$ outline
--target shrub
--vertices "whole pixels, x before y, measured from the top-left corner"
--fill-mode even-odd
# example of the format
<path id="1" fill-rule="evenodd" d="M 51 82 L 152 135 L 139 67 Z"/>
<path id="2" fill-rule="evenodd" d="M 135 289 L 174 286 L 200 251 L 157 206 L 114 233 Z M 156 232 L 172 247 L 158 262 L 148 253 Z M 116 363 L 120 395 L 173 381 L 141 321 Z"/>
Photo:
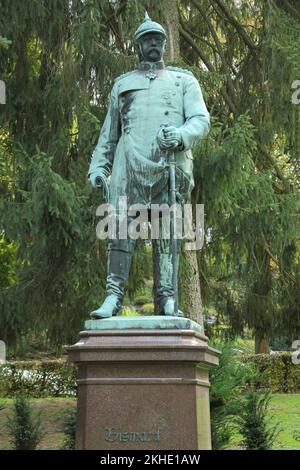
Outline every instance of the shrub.
<path id="1" fill-rule="evenodd" d="M 130 306 L 127 306 L 122 308 L 122 316 L 128 317 L 137 316 L 138 314 L 138 313 L 134 307 Z"/>
<path id="2" fill-rule="evenodd" d="M 62 426 L 62 431 L 65 435 L 64 441 L 63 443 L 62 450 L 75 450 L 76 430 L 76 415 L 77 409 L 73 407 L 69 407 L 65 412 L 63 417 Z"/>
<path id="3" fill-rule="evenodd" d="M 14 450 L 35 450 L 37 446 L 44 434 L 41 424 L 41 420 L 40 415 L 34 414 L 27 397 L 21 393 L 17 393 L 14 404 L 13 414 L 11 418 L 9 416 L 7 425 L 11 438 L 11 442 Z"/>
<path id="4" fill-rule="evenodd" d="M 236 428 L 235 417 L 239 415 L 241 411 L 241 407 L 240 396 L 247 381 L 254 371 L 250 364 L 240 362 L 234 354 L 233 347 L 229 344 L 223 345 L 215 344 L 214 347 L 221 351 L 219 366 L 211 370 L 210 376 L 211 386 L 210 397 L 211 419 L 212 443 L 212 448 L 215 450 L 226 448 L 230 442 L 231 438 L 236 434 Z"/>
<path id="5" fill-rule="evenodd" d="M 246 450 L 271 450 L 275 439 L 278 434 L 277 425 L 273 425 L 267 415 L 268 407 L 270 399 L 270 391 L 263 391 L 256 389 L 253 386 L 244 398 L 244 406 L 238 419 L 240 433 L 244 439 L 243 439 L 242 443 Z"/>
<path id="6" fill-rule="evenodd" d="M 141 314 L 146 315 L 153 315 L 154 313 L 154 306 L 153 302 L 151 302 L 149 303 L 143 304 L 140 308 Z"/>
<path id="7" fill-rule="evenodd" d="M 252 363 L 259 375 L 259 387 L 267 388 L 274 393 L 295 393 L 300 392 L 300 364 L 293 364 L 291 357 L 291 353 L 287 352 L 285 353 L 263 354 L 242 356 L 241 359 L 243 362 Z"/>
<path id="8" fill-rule="evenodd" d="M 72 364 L 67 362 L 63 359 L 40 361 L 22 361 L 8 362 L 0 366 L 0 396 L 5 397 L 14 397 L 17 391 L 21 391 L 28 395 L 38 398 L 49 396 L 55 397 L 64 396 L 72 396 L 76 395 L 76 367 Z"/>

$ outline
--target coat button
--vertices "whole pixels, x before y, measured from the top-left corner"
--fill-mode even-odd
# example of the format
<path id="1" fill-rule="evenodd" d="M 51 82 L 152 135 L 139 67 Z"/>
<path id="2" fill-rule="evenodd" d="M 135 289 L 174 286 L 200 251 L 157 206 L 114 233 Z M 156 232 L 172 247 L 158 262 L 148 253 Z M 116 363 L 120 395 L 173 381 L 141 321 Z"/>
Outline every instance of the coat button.
<path id="1" fill-rule="evenodd" d="M 175 84 L 176 86 L 180 86 L 179 82 L 176 82 Z"/>
<path id="2" fill-rule="evenodd" d="M 165 111 L 165 113 L 163 114 L 168 115 L 169 113 L 169 111 Z"/>
<path id="3" fill-rule="evenodd" d="M 128 134 L 130 133 L 130 129 L 126 129 L 125 131 L 127 135 Z"/>

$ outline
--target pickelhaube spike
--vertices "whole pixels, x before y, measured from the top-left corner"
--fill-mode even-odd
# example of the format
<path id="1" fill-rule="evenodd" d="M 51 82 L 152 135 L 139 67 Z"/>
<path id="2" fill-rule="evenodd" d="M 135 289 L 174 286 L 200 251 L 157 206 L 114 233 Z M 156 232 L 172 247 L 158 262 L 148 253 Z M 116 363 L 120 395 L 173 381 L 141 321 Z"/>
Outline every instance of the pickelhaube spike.
<path id="1" fill-rule="evenodd" d="M 143 35 L 152 32 L 158 33 L 162 34 L 167 40 L 167 35 L 165 30 L 162 25 L 152 20 L 149 16 L 147 11 L 145 11 L 145 15 L 144 19 L 142 23 L 138 28 L 135 33 L 134 36 L 136 40 L 140 39 Z"/>

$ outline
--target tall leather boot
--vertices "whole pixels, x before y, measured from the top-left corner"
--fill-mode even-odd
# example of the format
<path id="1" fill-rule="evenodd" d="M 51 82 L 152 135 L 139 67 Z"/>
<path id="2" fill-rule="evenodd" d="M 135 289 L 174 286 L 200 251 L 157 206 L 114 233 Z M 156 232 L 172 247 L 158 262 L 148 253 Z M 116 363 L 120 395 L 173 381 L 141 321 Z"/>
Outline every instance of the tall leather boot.
<path id="1" fill-rule="evenodd" d="M 175 302 L 172 278 L 173 274 L 172 254 L 171 251 L 170 240 L 164 239 L 153 240 L 154 255 L 156 260 L 155 279 L 156 291 L 158 307 L 159 311 L 158 312 L 159 315 L 168 315 L 175 316 Z M 179 266 L 180 240 L 177 240 L 177 266 Z M 183 316 L 183 312 L 179 310 L 177 316 Z"/>
<path id="2" fill-rule="evenodd" d="M 117 315 L 121 311 L 124 294 L 124 287 L 129 275 L 134 248 L 135 244 L 135 240 L 127 239 L 129 240 L 121 240 L 115 239 L 109 241 L 108 252 L 107 279 L 106 288 L 107 296 L 101 306 L 89 314 L 93 319 L 106 318 Z"/>

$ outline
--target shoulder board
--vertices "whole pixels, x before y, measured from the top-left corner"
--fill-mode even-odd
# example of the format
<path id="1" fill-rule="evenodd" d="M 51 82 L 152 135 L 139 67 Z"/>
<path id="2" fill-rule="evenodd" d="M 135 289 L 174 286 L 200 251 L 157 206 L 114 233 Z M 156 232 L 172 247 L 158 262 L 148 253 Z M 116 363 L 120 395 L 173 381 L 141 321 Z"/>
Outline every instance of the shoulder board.
<path id="1" fill-rule="evenodd" d="M 131 71 L 130 71 L 119 76 L 115 78 L 114 82 L 117 82 L 130 75 L 136 72 L 135 70 Z"/>
<path id="2" fill-rule="evenodd" d="M 194 76 L 192 72 L 186 69 L 180 68 L 179 67 L 167 66 L 166 69 L 172 71 L 179 72 L 192 76 Z"/>

